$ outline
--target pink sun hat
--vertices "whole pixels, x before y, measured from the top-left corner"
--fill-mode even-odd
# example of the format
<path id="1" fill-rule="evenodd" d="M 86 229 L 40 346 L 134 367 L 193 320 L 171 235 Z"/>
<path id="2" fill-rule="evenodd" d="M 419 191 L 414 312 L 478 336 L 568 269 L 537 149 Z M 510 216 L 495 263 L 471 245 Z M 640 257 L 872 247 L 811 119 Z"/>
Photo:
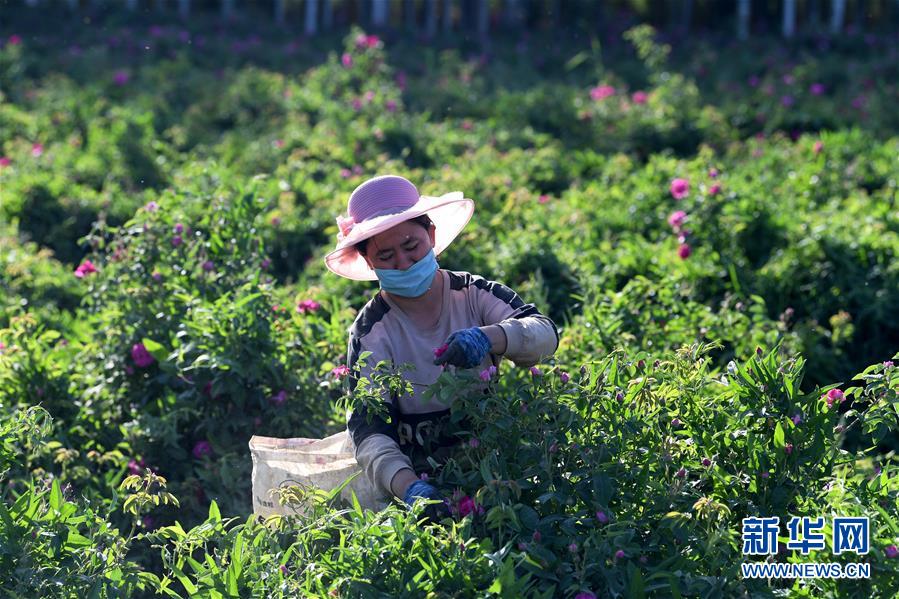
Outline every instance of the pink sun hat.
<path id="1" fill-rule="evenodd" d="M 447 248 L 469 221 L 474 211 L 474 201 L 464 197 L 461 191 L 450 192 L 439 196 L 420 195 L 416 186 L 404 177 L 393 175 L 382 175 L 371 178 L 359 185 L 351 194 L 348 203 L 347 216 L 341 215 L 336 218 L 340 231 L 337 235 L 338 242 L 336 248 L 325 256 L 324 261 L 330 271 L 340 276 L 354 280 L 377 280 L 377 275 L 368 265 L 365 259 L 354 247 L 357 243 L 387 230 L 400 223 L 427 213 L 435 225 L 435 257 Z"/>

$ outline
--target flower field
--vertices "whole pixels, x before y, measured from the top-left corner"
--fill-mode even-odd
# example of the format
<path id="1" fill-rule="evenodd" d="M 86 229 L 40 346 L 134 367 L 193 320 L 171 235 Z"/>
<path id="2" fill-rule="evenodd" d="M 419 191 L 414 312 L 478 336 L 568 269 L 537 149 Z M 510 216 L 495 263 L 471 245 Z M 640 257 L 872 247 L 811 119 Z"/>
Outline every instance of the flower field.
<path id="1" fill-rule="evenodd" d="M 899 116 L 899 44 L 895 35 L 781 42 L 762 37 L 741 43 L 699 36 L 675 43 L 644 25 L 589 39 L 560 40 L 531 35 L 497 41 L 488 53 L 468 42 L 429 44 L 362 31 L 305 40 L 251 29 L 117 24 L 66 32 L 11 30 L 4 22 L 0 57 L 0 595 L 86 597 L 895 597 L 899 586 Z M 331 275 L 322 259 L 334 245 L 350 191 L 372 175 L 402 173 L 430 195 L 460 190 L 476 205 L 473 219 L 439 260 L 441 268 L 471 272 L 507 285 L 557 323 L 562 338 L 556 355 L 531 368 L 444 372 L 433 390 L 448 399 L 462 444 L 431 482 L 451 499 L 452 518 L 430 525 L 399 504 L 378 513 L 339 503 L 336 492 L 308 494 L 309 514 L 262 522 L 252 517 L 250 436 L 323 438 L 346 427 L 346 409 L 370 399 L 351 393 L 346 332 L 377 286 Z M 783 527 L 771 561 L 870 563 L 870 578 L 744 579 L 741 529 L 743 518 L 779 516 Z M 833 516 L 869 518 L 871 547 L 865 555 L 788 548 L 785 523 L 791 516 L 825 517 L 828 540 Z M 486 381 L 492 394 L 471 391 Z"/>

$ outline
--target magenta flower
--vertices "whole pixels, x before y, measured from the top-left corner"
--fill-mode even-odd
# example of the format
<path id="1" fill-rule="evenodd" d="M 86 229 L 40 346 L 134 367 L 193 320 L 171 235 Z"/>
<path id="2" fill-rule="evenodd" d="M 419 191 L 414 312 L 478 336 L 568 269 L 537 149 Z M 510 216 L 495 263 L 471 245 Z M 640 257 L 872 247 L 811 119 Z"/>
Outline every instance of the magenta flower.
<path id="1" fill-rule="evenodd" d="M 711 466 L 712 462 L 709 458 L 706 457 L 702 459 L 701 462 L 704 467 L 708 467 Z"/>
<path id="2" fill-rule="evenodd" d="M 214 269 L 214 264 L 212 261 L 206 260 L 202 265 L 202 267 L 204 271 L 208 272 Z"/>
<path id="3" fill-rule="evenodd" d="M 197 441 L 192 450 L 192 454 L 195 459 L 199 460 L 206 456 L 210 456 L 212 454 L 212 450 L 211 446 L 209 442 L 205 440 Z"/>
<path id="4" fill-rule="evenodd" d="M 33 143 L 31 153 L 33 157 L 40 157 L 43 153 L 44 149 L 42 143 Z"/>
<path id="5" fill-rule="evenodd" d="M 758 86 L 760 82 L 760 78 L 758 76 L 752 75 L 748 80 L 748 84 L 752 87 L 756 87 Z"/>
<path id="6" fill-rule="evenodd" d="M 286 565 L 281 565 L 279 568 L 279 569 L 282 574 L 282 575 L 287 576 L 289 571 Z"/>
<path id="7" fill-rule="evenodd" d="M 270 398 L 271 403 L 278 407 L 282 406 L 287 400 L 287 391 L 282 389 L 275 395 Z"/>
<path id="8" fill-rule="evenodd" d="M 884 361 L 882 365 L 883 365 L 884 369 L 887 370 L 891 369 L 894 367 L 894 363 L 891 361 Z"/>
<path id="9" fill-rule="evenodd" d="M 479 375 L 480 379 L 486 382 L 490 380 L 495 374 L 497 370 L 495 366 L 491 365 L 491 366 L 481 371 Z M 435 356 L 437 351 L 435 350 Z"/>
<path id="10" fill-rule="evenodd" d="M 143 206 L 143 209 L 149 212 L 156 212 L 158 209 L 158 205 L 155 201 L 151 201 L 149 202 Z"/>
<path id="11" fill-rule="evenodd" d="M 792 417 L 792 422 L 796 425 L 798 426 L 802 421 L 802 415 L 798 413 Z"/>
<path id="12" fill-rule="evenodd" d="M 715 168 L 711 168 L 708 173 L 708 176 L 713 179 L 718 177 L 719 173 L 719 171 Z"/>
<path id="13" fill-rule="evenodd" d="M 787 455 L 791 455 L 793 451 L 794 447 L 792 443 L 787 443 L 784 448 L 784 450 Z"/>
<path id="14" fill-rule="evenodd" d="M 367 91 L 364 95 L 364 100 L 366 103 L 371 102 L 374 98 L 375 95 L 373 91 Z"/>
<path id="15" fill-rule="evenodd" d="M 597 511 L 596 513 L 596 517 L 598 521 L 602 524 L 606 524 L 609 520 L 608 516 L 602 511 Z"/>
<path id="16" fill-rule="evenodd" d="M 331 370 L 331 374 L 336 378 L 339 379 L 349 374 L 350 370 L 348 366 L 343 364 Z"/>
<path id="17" fill-rule="evenodd" d="M 825 92 L 825 86 L 820 83 L 812 83 L 809 89 L 810 93 L 815 96 L 822 96 Z"/>
<path id="18" fill-rule="evenodd" d="M 299 302 L 296 309 L 298 313 L 314 312 L 318 310 L 321 306 L 319 302 L 311 299 L 307 299 Z"/>
<path id="19" fill-rule="evenodd" d="M 0 158 L 0 167 L 8 167 L 11 163 L 11 159 L 5 156 L 1 157 Z"/>
<path id="20" fill-rule="evenodd" d="M 827 404 L 828 408 L 832 408 L 834 403 L 841 403 L 845 400 L 845 396 L 843 392 L 839 389 L 831 389 L 827 394 Z"/>
<path id="21" fill-rule="evenodd" d="M 351 55 L 348 53 L 343 53 L 341 59 L 342 65 L 347 68 L 351 67 L 353 63 L 353 59 Z"/>
<path id="22" fill-rule="evenodd" d="M 535 530 L 532 536 L 533 541 L 539 543 L 541 540 L 542 536 L 540 532 Z"/>
<path id="23" fill-rule="evenodd" d="M 886 557 L 892 559 L 899 557 L 899 548 L 895 544 L 891 544 L 885 548 L 884 552 Z"/>
<path id="24" fill-rule="evenodd" d="M 350 170 L 346 168 L 342 168 L 340 172 L 341 177 L 345 179 L 350 177 L 352 174 Z"/>
<path id="25" fill-rule="evenodd" d="M 591 88 L 590 92 L 590 96 L 592 100 L 598 101 L 602 100 L 615 94 L 615 88 L 609 85 L 601 85 Z"/>
<path id="26" fill-rule="evenodd" d="M 466 495 L 467 496 L 462 497 L 458 505 L 458 509 L 460 517 L 464 517 L 476 510 L 476 505 L 473 499 Z"/>
<path id="27" fill-rule="evenodd" d="M 545 204 L 545 203 L 549 202 L 550 198 L 549 195 L 545 194 L 541 194 L 538 198 L 538 202 L 541 204 Z"/>
<path id="28" fill-rule="evenodd" d="M 679 210 L 674 212 L 669 216 L 667 221 L 670 226 L 676 230 L 679 230 L 686 220 L 687 216 L 686 212 L 682 210 Z"/>
<path id="29" fill-rule="evenodd" d="M 615 555 L 615 559 L 617 560 L 624 559 L 626 556 L 625 552 L 620 549 L 616 551 Z"/>
<path id="30" fill-rule="evenodd" d="M 142 474 L 143 470 L 146 466 L 145 462 L 142 458 L 138 461 L 131 459 L 128 463 L 128 469 L 131 475 L 138 475 Z"/>
<path id="31" fill-rule="evenodd" d="M 76 269 L 73 274 L 78 278 L 82 278 L 86 275 L 92 273 L 99 272 L 90 260 L 84 260 Z"/>
<path id="32" fill-rule="evenodd" d="M 713 196 L 718 195 L 721 191 L 721 186 L 719 183 L 715 183 L 710 186 L 708 193 Z"/>
<path id="33" fill-rule="evenodd" d="M 566 372 L 562 372 L 560 375 L 560 379 L 563 384 L 569 382 L 570 378 L 569 374 Z"/>
<path id="34" fill-rule="evenodd" d="M 127 71 L 123 70 L 117 70 L 113 77 L 113 80 L 116 85 L 121 86 L 127 84 L 130 79 L 130 75 Z"/>
<path id="35" fill-rule="evenodd" d="M 433 354 L 435 357 L 439 357 L 443 355 L 449 346 L 447 344 L 443 344 L 433 350 Z"/>
<path id="36" fill-rule="evenodd" d="M 7 41 L 8 41 L 9 45 L 15 46 L 20 44 L 22 40 L 21 36 L 20 36 L 16 34 L 11 34 L 13 35 L 10 35 Z"/>
<path id="37" fill-rule="evenodd" d="M 682 424 L 678 417 L 671 420 L 671 426 L 674 428 L 679 428 Z"/>
<path id="38" fill-rule="evenodd" d="M 154 271 L 151 275 L 152 278 L 158 282 L 162 279 L 162 275 L 159 271 Z"/>
<path id="39" fill-rule="evenodd" d="M 181 245 L 182 241 L 182 237 L 179 235 L 174 235 L 171 239 L 171 244 L 175 247 L 177 247 Z"/>
<path id="40" fill-rule="evenodd" d="M 351 103 L 352 106 L 355 111 L 359 111 L 362 107 L 362 101 L 358 98 L 353 98 L 353 99 Z"/>
<path id="41" fill-rule="evenodd" d="M 397 108 L 397 104 L 396 101 L 391 99 L 392 100 L 387 100 L 385 103 L 385 108 L 390 112 L 395 112 Z"/>
<path id="42" fill-rule="evenodd" d="M 271 264 L 271 260 L 267 257 L 262 260 L 260 267 L 264 270 L 269 268 Z"/>
<path id="43" fill-rule="evenodd" d="M 682 259 L 687 259 L 691 255 L 692 251 L 691 246 L 685 243 L 681 243 L 678 249 L 678 256 Z"/>
<path id="44" fill-rule="evenodd" d="M 532 375 L 536 377 L 536 376 L 540 376 L 543 374 L 537 366 L 531 366 L 529 370 Z"/>
<path id="45" fill-rule="evenodd" d="M 685 468 L 681 467 L 676 473 L 675 475 L 679 478 L 685 478 L 686 474 L 686 472 Z"/>
<path id="46" fill-rule="evenodd" d="M 578 545 L 573 542 L 568 545 L 568 550 L 572 553 L 576 553 L 578 550 Z"/>
<path id="47" fill-rule="evenodd" d="M 462 130 L 463 129 L 467 131 L 472 129 L 473 125 L 471 121 L 467 119 L 461 123 Z"/>
<path id="48" fill-rule="evenodd" d="M 177 234 L 181 234 L 183 232 L 184 228 L 182 224 L 180 223 L 176 223 L 173 228 L 173 232 Z"/>
<path id="49" fill-rule="evenodd" d="M 381 40 L 375 35 L 371 35 L 359 34 L 355 40 L 356 46 L 361 49 L 366 48 L 372 48 L 377 47 Z"/>
<path id="50" fill-rule="evenodd" d="M 822 141 L 818 140 L 814 143 L 813 147 L 813 151 L 816 155 L 821 153 L 823 150 L 824 146 Z"/>
<path id="51" fill-rule="evenodd" d="M 596 595 L 591 592 L 587 591 L 583 591 L 577 594 L 576 594 L 574 599 L 596 599 Z"/>
<path id="52" fill-rule="evenodd" d="M 767 471 L 764 471 L 760 472 L 760 477 L 764 479 L 770 478 L 769 477 L 769 471 L 765 470 Z"/>
<path id="53" fill-rule="evenodd" d="M 670 192 L 674 199 L 679 200 L 687 196 L 689 192 L 689 181 L 682 178 L 674 178 L 670 184 Z"/>
<path id="54" fill-rule="evenodd" d="M 785 107 L 791 107 L 795 102 L 793 96 L 789 95 L 784 95 L 781 99 L 781 104 Z"/>
<path id="55" fill-rule="evenodd" d="M 131 356 L 136 366 L 143 368 L 147 367 L 154 363 L 155 359 L 146 349 L 142 342 L 132 345 Z"/>
<path id="56" fill-rule="evenodd" d="M 645 104 L 648 99 L 648 94 L 643 91 L 636 91 L 632 96 L 632 101 L 636 104 Z"/>
<path id="57" fill-rule="evenodd" d="M 785 85 L 791 86 L 795 82 L 795 78 L 793 75 L 789 74 L 785 74 L 782 78 L 783 81 Z"/>
<path id="58" fill-rule="evenodd" d="M 480 444 L 480 443 L 479 439 L 475 438 L 471 438 L 469 441 L 469 446 L 472 448 L 478 448 Z"/>

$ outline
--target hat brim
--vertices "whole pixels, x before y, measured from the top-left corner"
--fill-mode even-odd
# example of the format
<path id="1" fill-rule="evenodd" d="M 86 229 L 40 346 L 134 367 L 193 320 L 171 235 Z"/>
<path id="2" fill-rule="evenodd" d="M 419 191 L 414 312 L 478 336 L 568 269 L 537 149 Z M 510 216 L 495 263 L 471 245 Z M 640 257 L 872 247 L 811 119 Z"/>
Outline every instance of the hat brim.
<path id="1" fill-rule="evenodd" d="M 401 213 L 375 217 L 357 224 L 346 237 L 339 241 L 337 247 L 325 256 L 324 260 L 328 270 L 340 276 L 354 280 L 377 280 L 377 275 L 368 265 L 365 258 L 353 247 L 359 242 L 387 230 L 400 223 L 427 213 L 436 226 L 434 253 L 438 255 L 449 245 L 467 224 L 473 215 L 474 207 L 473 200 L 464 198 L 462 192 L 451 192 L 440 196 L 421 196 L 417 203 Z"/>

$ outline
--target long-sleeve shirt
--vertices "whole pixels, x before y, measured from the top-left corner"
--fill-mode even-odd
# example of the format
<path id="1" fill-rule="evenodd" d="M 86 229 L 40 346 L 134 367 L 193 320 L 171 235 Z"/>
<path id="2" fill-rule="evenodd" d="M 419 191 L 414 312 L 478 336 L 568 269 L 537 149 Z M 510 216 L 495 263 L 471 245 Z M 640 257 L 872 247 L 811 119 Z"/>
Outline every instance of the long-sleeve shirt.
<path id="1" fill-rule="evenodd" d="M 489 352 L 474 371 L 478 372 L 492 365 L 499 369 L 503 356 L 519 367 L 529 367 L 554 354 L 559 344 L 559 334 L 555 323 L 532 304 L 527 304 L 507 286 L 467 272 L 439 269 L 438 273 L 444 278 L 441 312 L 437 325 L 428 329 L 418 326 L 387 296 L 375 294 L 359 313 L 349 329 L 347 360 L 350 392 L 354 391 L 361 376 L 373 383 L 372 371 L 379 361 L 386 360 L 393 366 L 409 362 L 415 368 L 402 372 L 403 378 L 412 384 L 413 393 L 382 395 L 390 417 L 389 421 L 374 415 L 368 421 L 366 408 L 357 409 L 348 415 L 348 431 L 354 446 L 355 458 L 374 487 L 388 496 L 392 495 L 390 482 L 398 471 L 408 467 L 417 473 L 429 470 L 426 456 L 453 445 L 456 440 L 445 436 L 442 424 L 448 419 L 449 408 L 437 398 L 424 399 L 422 395 L 439 377 L 443 367 L 433 364 L 433 349 L 442 345 L 451 333 L 460 329 L 498 325 L 504 331 L 507 341 L 505 353 L 498 356 Z M 357 366 L 359 355 L 365 351 L 373 352 L 366 358 L 364 367 Z"/>

